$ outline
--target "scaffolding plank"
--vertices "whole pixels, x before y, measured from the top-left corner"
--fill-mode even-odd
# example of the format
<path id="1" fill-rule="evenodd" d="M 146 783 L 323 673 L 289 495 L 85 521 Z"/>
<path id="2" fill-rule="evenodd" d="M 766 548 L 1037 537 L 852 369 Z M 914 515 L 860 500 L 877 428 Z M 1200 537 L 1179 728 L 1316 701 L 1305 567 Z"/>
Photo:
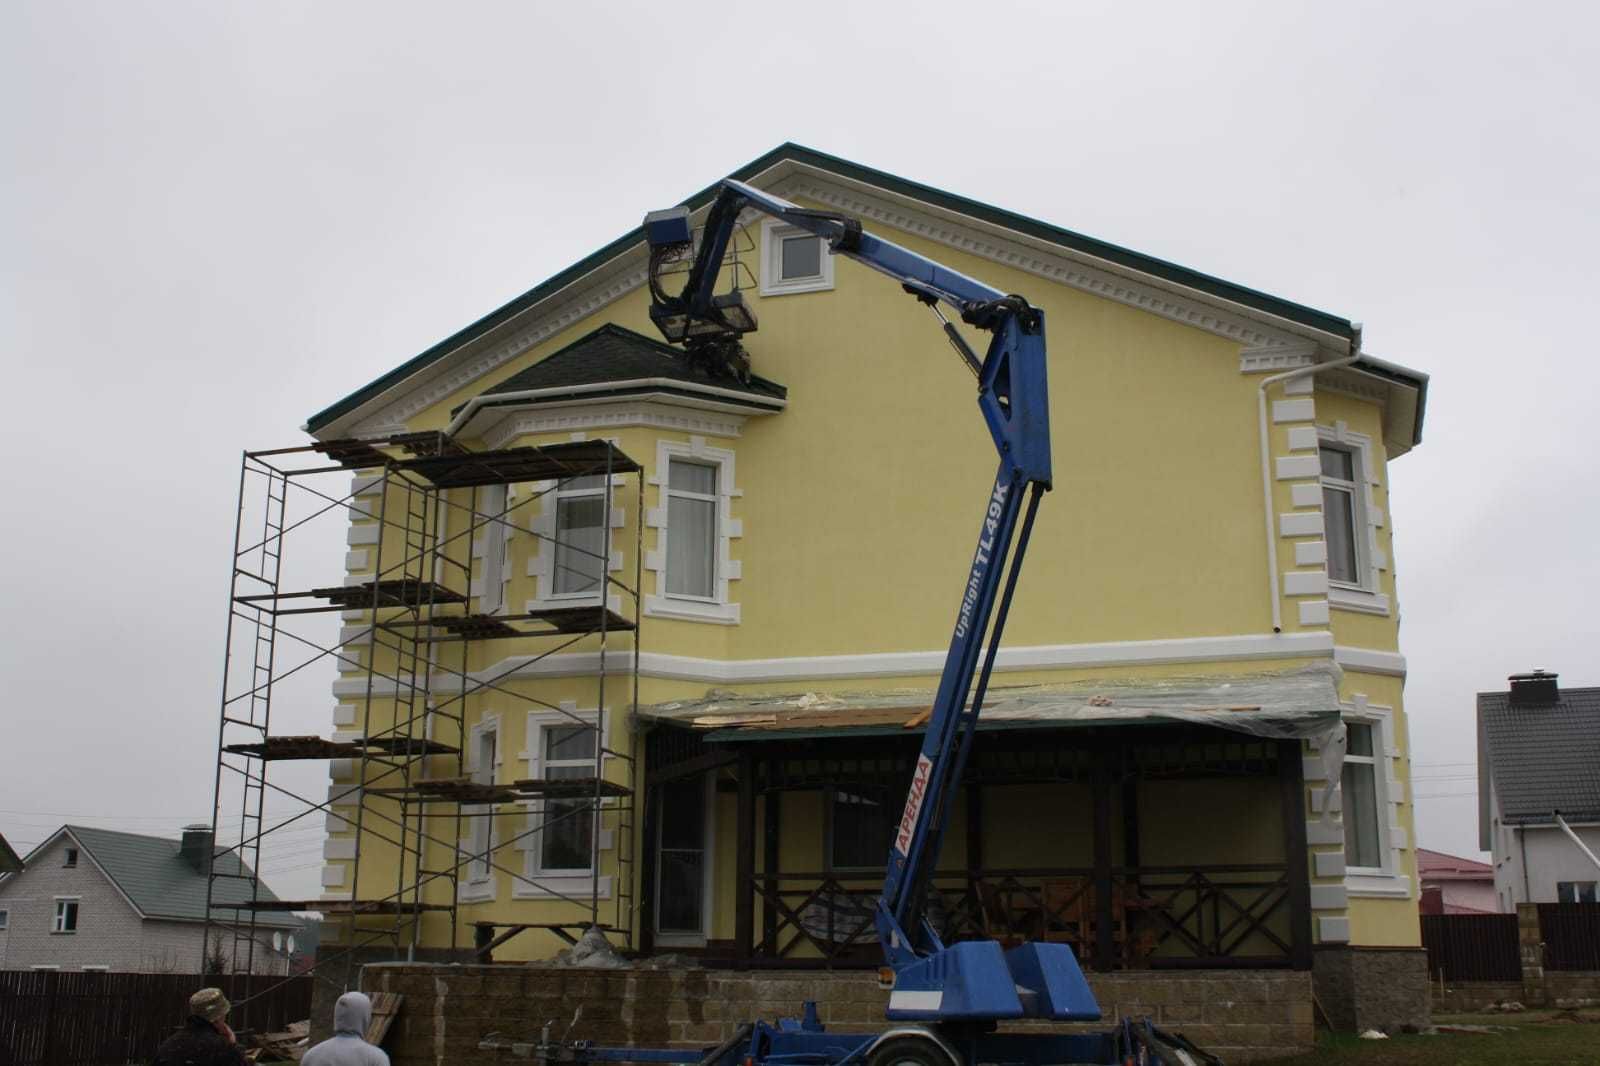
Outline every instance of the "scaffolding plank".
<path id="1" fill-rule="evenodd" d="M 388 899 L 355 901 L 310 899 L 306 900 L 272 900 L 244 901 L 237 905 L 229 904 L 227 909 L 239 909 L 263 911 L 318 911 L 330 916 L 369 915 L 404 915 L 414 910 L 427 911 L 446 911 L 451 909 L 449 904 L 421 903 Z"/>
<path id="2" fill-rule="evenodd" d="M 438 583 L 410 578 L 400 578 L 355 584 L 311 589 L 310 596 L 327 600 L 334 605 L 344 609 L 356 609 L 372 607 L 375 594 L 377 606 L 382 608 L 405 607 L 424 607 L 430 605 L 458 604 L 467 602 L 467 597 Z"/>
<path id="3" fill-rule="evenodd" d="M 316 442 L 310 445 L 311 449 L 350 469 L 358 469 L 385 465 L 390 460 L 389 456 L 378 450 L 373 445 L 384 441 L 373 441 L 351 438 Z"/>
<path id="4" fill-rule="evenodd" d="M 601 780 L 597 783 L 594 777 L 578 778 L 548 779 L 520 779 L 511 783 L 510 787 L 525 795 L 535 795 L 543 798 L 558 799 L 578 799 L 593 798 L 597 793 L 603 797 L 624 797 L 632 794 L 628 787 L 611 781 Z"/>
<path id="5" fill-rule="evenodd" d="M 576 441 L 539 447 L 529 446 L 455 455 L 423 456 L 400 461 L 397 465 L 402 469 L 417 473 L 438 487 L 448 488 L 563 479 L 605 473 L 608 469 L 615 474 L 636 472 L 641 469 L 637 461 L 604 441 Z"/>
<path id="6" fill-rule="evenodd" d="M 408 786 L 369 788 L 368 794 L 407 798 L 421 802 L 448 802 L 478 804 L 495 804 L 512 802 L 521 797 L 508 786 L 475 782 L 468 778 L 421 779 Z"/>
<path id="7" fill-rule="evenodd" d="M 604 626 L 607 631 L 618 632 L 633 631 L 635 623 L 615 611 L 592 605 L 546 609 L 511 615 L 476 615 L 437 617 L 425 620 L 401 620 L 383 624 L 385 629 L 396 631 L 407 628 L 416 629 L 427 625 L 444 631 L 444 635 L 414 638 L 420 643 L 435 643 L 468 640 L 522 639 L 598 632 Z M 538 628 L 523 628 L 510 624 L 519 622 L 537 623 Z"/>
<path id="8" fill-rule="evenodd" d="M 409 755 L 415 757 L 431 755 L 459 754 L 460 748 L 434 740 L 418 737 L 390 736 L 368 738 L 355 742 L 370 752 L 376 751 L 391 755 Z"/>
<path id="9" fill-rule="evenodd" d="M 313 736 L 269 736 L 262 742 L 227 745 L 223 749 L 230 753 L 250 756 L 267 760 L 300 760 L 357 757 L 361 756 L 361 748 L 356 743 L 331 741 L 321 737 Z"/>

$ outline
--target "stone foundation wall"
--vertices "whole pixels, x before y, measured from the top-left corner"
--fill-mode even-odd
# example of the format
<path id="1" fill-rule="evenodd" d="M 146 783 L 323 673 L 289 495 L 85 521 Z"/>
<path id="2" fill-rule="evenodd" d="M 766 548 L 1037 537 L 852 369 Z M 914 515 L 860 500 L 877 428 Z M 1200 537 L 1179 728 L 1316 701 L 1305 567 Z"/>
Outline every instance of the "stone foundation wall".
<path id="1" fill-rule="evenodd" d="M 394 1066 L 452 1066 L 469 1062 L 516 1061 L 511 1050 L 482 1051 L 478 1044 L 492 1033 L 518 1041 L 534 1042 L 543 1023 L 552 1021 L 559 1036 L 580 1005 L 584 1014 L 571 1036 L 604 1044 L 704 1046 L 726 1039 L 742 1021 L 798 1015 L 803 1000 L 814 999 L 823 1022 L 835 1028 L 868 1031 L 883 1030 L 887 996 L 870 972 L 790 973 L 683 970 L 582 970 L 534 965 L 426 965 L 386 963 L 364 968 L 362 990 L 400 993 L 406 998 L 385 1045 Z M 1233 1062 L 1290 1055 L 1309 1049 L 1314 1043 L 1310 973 L 1290 971 L 1201 971 L 1193 972 L 1137 972 L 1090 976 L 1090 983 L 1106 1017 L 1103 1023 L 1061 1029 L 1104 1029 L 1123 1016 L 1147 1016 Z"/>
<path id="2" fill-rule="evenodd" d="M 1314 954 L 1314 976 L 1316 995 L 1334 1031 L 1358 1032 L 1370 1029 L 1392 1032 L 1411 1027 L 1421 1028 L 1429 1024 L 1431 995 L 1426 954 L 1421 948 L 1366 948 L 1344 946 L 1319 948 Z"/>
<path id="3" fill-rule="evenodd" d="M 331 1036 L 333 1012 L 338 997 L 346 990 L 345 984 L 348 979 L 350 989 L 360 988 L 362 966 L 391 961 L 396 953 L 391 944 L 351 949 L 335 944 L 320 948 L 316 956 L 310 1022 L 310 1041 L 316 1043 Z M 449 949 L 416 948 L 419 961 L 445 963 L 473 958 L 471 950 L 459 950 L 453 954 Z"/>
<path id="4" fill-rule="evenodd" d="M 1541 981 L 1536 987 L 1520 982 L 1451 982 L 1442 990 L 1434 983 L 1432 989 L 1433 1010 L 1442 1013 L 1468 1013 L 1480 1011 L 1492 1004 L 1507 1002 L 1519 1002 L 1529 1009 L 1544 1009 L 1557 1008 L 1577 1000 L 1600 1001 L 1600 972 L 1564 971 L 1545 971 Z"/>

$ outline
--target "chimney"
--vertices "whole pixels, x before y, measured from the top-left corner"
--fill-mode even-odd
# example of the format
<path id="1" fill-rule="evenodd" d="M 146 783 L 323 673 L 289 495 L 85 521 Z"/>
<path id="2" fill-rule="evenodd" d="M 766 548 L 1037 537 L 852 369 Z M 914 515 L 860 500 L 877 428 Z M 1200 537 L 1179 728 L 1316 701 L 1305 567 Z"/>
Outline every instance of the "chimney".
<path id="1" fill-rule="evenodd" d="M 211 826 L 207 824 L 192 824 L 183 827 L 179 857 L 190 864 L 198 872 L 204 874 L 209 872 L 209 864 L 213 849 L 213 834 Z"/>
<path id="2" fill-rule="evenodd" d="M 1509 704 L 1514 707 L 1553 706 L 1559 702 L 1558 675 L 1537 669 L 1530 673 L 1511 675 L 1509 679 Z"/>

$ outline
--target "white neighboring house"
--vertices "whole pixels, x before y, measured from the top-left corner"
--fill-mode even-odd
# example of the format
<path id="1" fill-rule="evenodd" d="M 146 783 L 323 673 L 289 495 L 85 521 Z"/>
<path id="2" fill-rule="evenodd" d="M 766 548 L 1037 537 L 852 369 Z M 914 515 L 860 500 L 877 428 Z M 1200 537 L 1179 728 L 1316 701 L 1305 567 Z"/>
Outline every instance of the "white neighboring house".
<path id="1" fill-rule="evenodd" d="M 1510 676 L 1508 691 L 1477 694 L 1479 770 L 1480 846 L 1492 852 L 1496 894 L 1502 911 L 1512 911 L 1518 903 L 1595 902 L 1600 899 L 1600 866 L 1593 857 L 1600 854 L 1600 688 L 1559 688 L 1557 674 L 1537 672 Z"/>
<path id="2" fill-rule="evenodd" d="M 186 827 L 180 840 L 68 825 L 59 829 L 24 858 L 22 870 L 0 877 L 0 969 L 47 969 L 85 971 L 200 973 L 205 955 L 206 855 L 214 846 L 209 826 Z M 250 969 L 261 974 L 288 974 L 293 935 L 302 921 L 289 913 L 259 913 Z M 229 900 L 248 890 L 248 881 L 228 877 L 217 882 L 217 898 Z M 234 935 L 214 927 L 213 939 L 225 957 L 233 952 Z M 219 871 L 238 872 L 243 866 L 231 853 L 215 858 Z M 228 969 L 242 971 L 247 961 L 242 947 Z M 234 920 L 235 910 L 218 913 L 219 919 Z M 261 885 L 261 898 L 275 898 Z"/>

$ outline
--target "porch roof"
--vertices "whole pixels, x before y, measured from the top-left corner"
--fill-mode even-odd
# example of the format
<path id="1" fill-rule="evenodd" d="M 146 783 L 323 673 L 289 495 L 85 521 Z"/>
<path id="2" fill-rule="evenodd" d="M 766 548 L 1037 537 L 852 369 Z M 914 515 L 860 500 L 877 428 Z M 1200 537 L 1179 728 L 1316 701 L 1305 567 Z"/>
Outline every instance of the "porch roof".
<path id="1" fill-rule="evenodd" d="M 1123 726 L 1178 722 L 1209 726 L 1260 737 L 1326 740 L 1340 727 L 1339 669 L 1332 664 L 1318 664 L 1294 672 L 1131 681 L 1097 681 L 1066 684 L 991 686 L 977 728 L 986 730 Z M 714 690 L 701 699 L 668 702 L 640 708 L 643 717 L 702 731 L 709 742 L 742 742 L 843 736 L 918 734 L 926 731 L 933 693 L 923 688 L 873 692 L 748 694 Z"/>

